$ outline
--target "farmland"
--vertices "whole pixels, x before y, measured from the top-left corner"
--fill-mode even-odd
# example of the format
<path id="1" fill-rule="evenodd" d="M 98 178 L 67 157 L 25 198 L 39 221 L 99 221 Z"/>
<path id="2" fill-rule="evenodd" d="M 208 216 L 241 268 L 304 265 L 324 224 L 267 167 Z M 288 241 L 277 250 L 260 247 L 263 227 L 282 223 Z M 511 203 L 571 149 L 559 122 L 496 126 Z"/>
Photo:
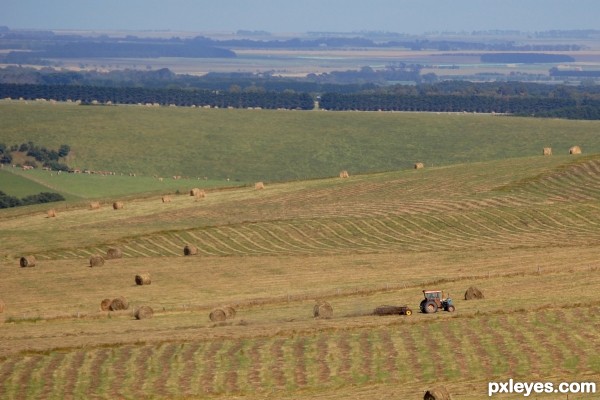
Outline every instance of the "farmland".
<path id="1" fill-rule="evenodd" d="M 7 307 L 0 317 L 0 398 L 302 398 L 321 399 L 422 398 L 422 392 L 437 382 L 447 386 L 456 399 L 484 399 L 489 380 L 553 381 L 596 381 L 600 370 L 599 268 L 597 258 L 600 236 L 600 149 L 595 149 L 597 124 L 471 115 L 372 113 L 271 112 L 255 110 L 192 110 L 121 107 L 98 108 L 2 103 L 7 118 L 2 140 L 11 144 L 30 140 L 53 147 L 69 142 L 79 163 L 83 159 L 96 169 L 111 165 L 140 176 L 51 175 L 46 171 L 1 171 L 0 178 L 27 180 L 72 195 L 68 202 L 0 211 L 0 297 Z M 263 149 L 266 187 L 256 191 L 252 168 L 230 173 L 241 180 L 198 180 L 200 165 L 182 144 L 179 156 L 169 155 L 168 139 L 158 144 L 166 160 L 181 157 L 193 165 L 186 179 L 159 181 L 151 175 L 170 176 L 167 164 L 157 168 L 158 158 L 122 154 L 117 132 L 131 131 L 126 113 L 149 126 L 131 140 L 143 150 L 162 137 L 200 149 L 183 124 L 213 126 L 227 118 L 219 132 L 237 131 L 246 119 L 248 142 L 229 141 L 244 164 L 260 132 L 272 147 Z M 345 134 L 357 140 L 368 131 L 396 133 L 353 144 L 338 158 L 327 159 L 328 170 L 313 171 L 299 163 L 296 171 L 312 179 L 266 174 L 295 151 L 305 155 L 313 151 L 298 138 L 313 122 L 333 130 L 330 152 Z M 417 312 L 423 289 L 443 289 L 454 297 L 457 312 L 426 315 Z M 415 312 L 411 317 L 369 315 L 378 304 L 408 304 Z M 115 246 L 123 250 L 123 257 L 90 269 L 89 257 Z M 99 311 L 101 299 L 125 296 L 131 304 L 127 311 Z M 210 322 L 208 312 L 225 304 L 236 308 L 236 317 L 222 322 Z M 400 153 L 396 163 L 365 167 L 388 146 Z M 331 319 L 313 319 L 314 300 L 327 300 L 335 312 Z M 461 294 L 472 284 L 484 290 L 485 300 L 464 301 Z M 136 321 L 131 312 L 142 304 L 154 308 L 154 318 Z M 38 265 L 19 269 L 19 257 L 34 254 Z M 136 286 L 133 278 L 140 273 L 150 273 L 152 285 Z M 195 185 L 206 189 L 206 198 L 196 199 L 187 193 Z M 574 143 L 582 146 L 585 155 L 569 156 L 565 150 Z M 198 255 L 183 257 L 185 244 L 198 246 Z M 87 139 L 71 132 L 78 124 L 91 133 Z M 541 147 L 551 144 L 556 155 L 541 157 Z M 417 158 L 427 165 L 422 171 L 408 168 Z M 102 126 L 110 140 L 93 139 Z M 100 199 L 101 208 L 89 210 L 90 199 Z M 118 198 L 126 203 L 121 211 L 110 206 Z M 336 177 L 341 168 L 351 171 L 347 180 Z M 279 130 L 298 141 L 277 140 Z M 454 135 L 437 144 L 435 133 Z M 40 108 L 37 115 L 22 111 L 27 106 Z M 58 212 L 54 219 L 45 214 L 50 206 Z M 63 116 L 61 127 L 53 118 L 53 112 Z M 170 193 L 172 202 L 160 202 L 164 193 Z M 591 400 L 593 394 L 568 397 Z"/>

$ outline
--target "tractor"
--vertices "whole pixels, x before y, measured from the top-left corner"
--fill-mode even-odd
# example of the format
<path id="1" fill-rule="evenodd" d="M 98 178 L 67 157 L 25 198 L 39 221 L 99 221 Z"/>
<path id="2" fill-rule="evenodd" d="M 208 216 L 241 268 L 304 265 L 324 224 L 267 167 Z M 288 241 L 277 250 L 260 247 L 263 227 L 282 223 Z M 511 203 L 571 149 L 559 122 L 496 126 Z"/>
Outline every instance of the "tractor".
<path id="1" fill-rule="evenodd" d="M 423 290 L 424 298 L 420 304 L 420 309 L 422 313 L 436 313 L 440 309 L 450 312 L 454 312 L 455 310 L 452 300 L 449 296 L 445 298 L 443 296 L 443 292 L 434 290 Z"/>

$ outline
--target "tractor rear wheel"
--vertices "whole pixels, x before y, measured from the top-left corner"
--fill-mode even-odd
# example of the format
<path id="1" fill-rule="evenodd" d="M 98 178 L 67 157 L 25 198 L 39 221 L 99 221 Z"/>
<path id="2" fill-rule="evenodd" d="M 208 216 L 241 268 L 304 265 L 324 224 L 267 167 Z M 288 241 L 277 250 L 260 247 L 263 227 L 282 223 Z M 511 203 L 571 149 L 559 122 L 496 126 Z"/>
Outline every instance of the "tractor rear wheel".
<path id="1" fill-rule="evenodd" d="M 438 308 L 437 304 L 435 302 L 431 301 L 426 303 L 424 309 L 426 314 L 427 313 L 433 313 L 437 312 Z"/>

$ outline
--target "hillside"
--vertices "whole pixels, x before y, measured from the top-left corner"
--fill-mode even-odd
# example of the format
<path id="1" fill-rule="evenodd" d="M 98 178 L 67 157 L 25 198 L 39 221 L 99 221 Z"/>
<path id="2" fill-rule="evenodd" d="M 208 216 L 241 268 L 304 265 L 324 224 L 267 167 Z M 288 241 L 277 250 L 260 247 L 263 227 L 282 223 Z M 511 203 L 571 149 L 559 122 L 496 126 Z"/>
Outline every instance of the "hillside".
<path id="1" fill-rule="evenodd" d="M 0 211 L 0 293 L 6 306 L 0 331 L 0 393 L 19 398 L 61 398 L 74 392 L 75 397 L 243 398 L 422 398 L 422 392 L 435 383 L 444 383 L 456 398 L 470 400 L 485 398 L 489 380 L 593 381 L 600 371 L 600 360 L 595 351 L 600 344 L 599 303 L 596 294 L 600 279 L 597 257 L 600 240 L 600 155 L 524 157 L 438 167 L 271 184 L 260 190 L 248 186 L 208 192 L 201 200 L 184 193 L 163 204 L 159 194 L 127 198 L 124 209 L 113 210 L 109 201 L 92 211 L 84 204 L 63 203 L 51 219 L 42 207 Z M 441 289 L 452 294 L 458 311 L 431 315 L 417 313 L 423 289 Z M 380 304 L 407 304 L 416 312 L 411 316 L 374 317 L 371 311 Z M 111 245 L 123 250 L 123 258 L 107 261 L 103 267 L 88 268 L 90 254 L 104 254 Z M 101 299 L 123 295 L 131 302 L 130 311 L 98 311 Z M 314 300 L 327 300 L 335 309 L 332 319 L 313 319 Z M 209 321 L 210 310 L 226 305 L 236 308 L 236 317 L 222 322 Z M 484 290 L 486 300 L 464 301 L 462 294 L 472 284 Z M 131 312 L 143 304 L 154 308 L 153 319 L 135 321 Z M 32 268 L 18 268 L 19 256 L 34 254 L 38 264 Z M 152 285 L 135 286 L 135 274 L 150 273 Z M 196 256 L 182 256 L 185 244 L 199 248 Z M 583 320 L 589 329 L 580 329 Z"/>
<path id="2" fill-rule="evenodd" d="M 600 143 L 597 139 L 600 122 L 513 118 L 496 115 L 416 113 L 310 112 L 272 110 L 239 110 L 130 106 L 82 106 L 36 102 L 0 101 L 0 116 L 3 122 L 2 141 L 9 146 L 27 141 L 52 148 L 67 144 L 72 147 L 67 162 L 73 168 L 107 171 L 128 175 L 169 177 L 174 175 L 246 182 L 264 181 L 277 182 L 337 176 L 340 170 L 348 170 L 352 175 L 412 168 L 414 162 L 422 162 L 429 167 L 539 155 L 544 147 L 552 147 L 556 155 L 566 155 L 571 146 L 580 145 L 586 155 L 600 152 Z"/>

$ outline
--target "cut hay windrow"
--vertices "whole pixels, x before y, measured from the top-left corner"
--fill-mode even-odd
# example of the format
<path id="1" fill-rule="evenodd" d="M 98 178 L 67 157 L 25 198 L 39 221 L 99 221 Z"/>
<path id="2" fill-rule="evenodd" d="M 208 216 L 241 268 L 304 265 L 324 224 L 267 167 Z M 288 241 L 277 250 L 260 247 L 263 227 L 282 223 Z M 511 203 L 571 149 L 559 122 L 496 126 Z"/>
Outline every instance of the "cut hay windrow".
<path id="1" fill-rule="evenodd" d="M 213 341 L 210 345 L 204 355 L 202 362 L 203 370 L 200 379 L 200 386 L 203 393 L 213 394 L 215 391 L 215 376 L 217 372 L 218 364 L 218 355 L 224 344 L 224 341 Z"/>
<path id="2" fill-rule="evenodd" d="M 359 391 L 369 398 L 383 398 L 373 385 L 386 388 L 386 394 L 393 392 L 401 398 L 420 398 L 428 390 L 433 390 L 436 382 L 443 382 L 450 388 L 458 388 L 466 382 L 488 381 L 513 369 L 516 377 L 536 375 L 544 376 L 558 373 L 563 378 L 570 380 L 594 370 L 596 344 L 600 338 L 598 330 L 583 330 L 577 335 L 572 335 L 580 326 L 582 318 L 594 318 L 600 310 L 595 306 L 553 309 L 505 314 L 484 314 L 476 318 L 452 318 L 425 323 L 378 326 L 375 330 L 370 326 L 348 327 L 310 332 L 286 331 L 258 337 L 228 338 L 216 337 L 206 340 L 161 341 L 152 344 L 120 343 L 116 346 L 91 346 L 84 348 L 67 348 L 30 355 L 14 354 L 6 356 L 0 366 L 0 391 L 10 397 L 28 398 L 28 391 L 38 381 L 36 396 L 47 393 L 50 399 L 80 390 L 103 398 L 140 397 L 149 390 L 168 398 L 206 397 L 206 393 L 216 393 L 220 396 L 272 396 L 273 389 L 282 387 L 290 397 L 303 397 L 308 390 L 313 395 L 331 396 L 331 387 L 342 395 Z M 38 380 L 45 375 L 53 377 L 40 385 Z M 436 354 L 437 364 L 428 363 L 432 354 Z M 574 364 L 574 346 L 578 362 Z M 496 328 L 497 334 L 489 333 Z"/>
<path id="3" fill-rule="evenodd" d="M 215 234 L 221 235 L 221 237 L 226 238 L 236 247 L 230 246 L 231 249 L 235 249 L 243 254 L 254 253 L 263 253 L 250 243 L 250 245 L 246 245 L 244 244 L 246 236 L 242 234 L 235 228 L 235 232 L 232 231 L 228 232 L 224 232 L 224 229 L 216 228 L 214 230 Z M 239 236 L 239 239 L 235 238 Z"/>
<path id="4" fill-rule="evenodd" d="M 197 235 L 190 231 L 186 231 L 179 234 L 171 234 L 177 239 L 184 243 L 189 241 L 193 241 L 199 244 L 200 248 L 199 251 L 206 255 L 223 255 L 227 253 L 219 249 L 212 244 L 204 240 L 204 239 L 201 235 Z"/>

